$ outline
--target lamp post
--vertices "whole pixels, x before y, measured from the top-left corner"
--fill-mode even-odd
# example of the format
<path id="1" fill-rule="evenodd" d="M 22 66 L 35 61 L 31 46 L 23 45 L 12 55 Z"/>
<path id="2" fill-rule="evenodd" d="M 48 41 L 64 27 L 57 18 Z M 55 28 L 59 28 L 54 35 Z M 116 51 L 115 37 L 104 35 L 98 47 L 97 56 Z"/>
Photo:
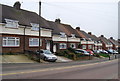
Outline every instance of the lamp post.
<path id="1" fill-rule="evenodd" d="M 41 41 L 40 43 L 41 38 L 40 40 L 41 36 L 41 30 L 40 23 L 40 19 L 39 21 L 39 62 L 41 62 L 40 59 L 40 51 L 41 47 L 40 49 Z M 41 16 L 41 1 L 39 1 L 39 18 L 38 18 L 39 20 Z"/>

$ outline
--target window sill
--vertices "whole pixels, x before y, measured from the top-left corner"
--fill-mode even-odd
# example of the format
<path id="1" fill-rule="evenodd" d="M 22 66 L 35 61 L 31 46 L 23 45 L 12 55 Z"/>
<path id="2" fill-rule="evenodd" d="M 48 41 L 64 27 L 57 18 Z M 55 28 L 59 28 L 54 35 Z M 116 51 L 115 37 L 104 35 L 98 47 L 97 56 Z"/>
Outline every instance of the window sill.
<path id="1" fill-rule="evenodd" d="M 18 27 L 14 28 L 16 27 L 4 27 L 7 28 L 14 29 L 18 29 Z"/>
<path id="2" fill-rule="evenodd" d="M 19 48 L 21 46 L 1 46 L 4 48 Z"/>
<path id="3" fill-rule="evenodd" d="M 68 48 L 59 48 L 60 50 L 64 49 L 63 50 Z"/>
<path id="4" fill-rule="evenodd" d="M 40 46 L 29 46 L 30 48 L 35 48 Z M 40 47 L 41 47 L 41 46 Z"/>

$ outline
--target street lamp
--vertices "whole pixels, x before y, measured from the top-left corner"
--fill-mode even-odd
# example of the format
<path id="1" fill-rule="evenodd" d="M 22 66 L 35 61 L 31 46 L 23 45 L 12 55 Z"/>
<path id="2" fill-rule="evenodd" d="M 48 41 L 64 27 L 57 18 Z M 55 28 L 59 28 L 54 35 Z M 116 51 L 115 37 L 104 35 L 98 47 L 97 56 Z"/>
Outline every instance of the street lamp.
<path id="1" fill-rule="evenodd" d="M 41 29 L 40 24 L 40 20 L 39 21 L 39 63 L 40 61 L 40 51 L 41 47 L 40 49 L 41 41 L 40 43 L 41 38 L 40 40 L 41 36 Z M 39 18 L 38 18 L 39 20 L 41 16 L 41 1 L 39 1 Z"/>

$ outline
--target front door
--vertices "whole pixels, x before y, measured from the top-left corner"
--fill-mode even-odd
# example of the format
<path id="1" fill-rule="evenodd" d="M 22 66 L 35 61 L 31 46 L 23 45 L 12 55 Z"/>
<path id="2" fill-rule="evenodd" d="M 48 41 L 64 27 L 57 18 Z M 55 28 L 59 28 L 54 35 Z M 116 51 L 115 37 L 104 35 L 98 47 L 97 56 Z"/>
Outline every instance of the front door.
<path id="1" fill-rule="evenodd" d="M 50 50 L 50 41 L 47 41 L 46 48 L 48 50 Z"/>
<path id="2" fill-rule="evenodd" d="M 56 44 L 54 44 L 53 47 L 53 52 L 55 53 L 57 50 Z"/>

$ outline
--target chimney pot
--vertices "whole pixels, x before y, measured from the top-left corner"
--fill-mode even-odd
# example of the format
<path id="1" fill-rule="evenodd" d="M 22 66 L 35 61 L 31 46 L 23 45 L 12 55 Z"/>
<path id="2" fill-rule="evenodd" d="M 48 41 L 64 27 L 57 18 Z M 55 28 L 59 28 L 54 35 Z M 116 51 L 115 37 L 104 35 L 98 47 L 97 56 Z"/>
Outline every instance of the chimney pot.
<path id="1" fill-rule="evenodd" d="M 56 21 L 54 22 L 60 23 L 61 21 L 59 18 L 54 20 Z"/>
<path id="2" fill-rule="evenodd" d="M 104 35 L 101 35 L 101 37 L 104 37 Z"/>
<path id="3" fill-rule="evenodd" d="M 92 33 L 90 32 L 87 33 L 90 35 L 92 35 Z"/>
<path id="4" fill-rule="evenodd" d="M 110 39 L 113 39 L 113 37 L 110 37 Z"/>
<path id="5" fill-rule="evenodd" d="M 14 3 L 13 7 L 19 10 L 20 10 L 21 5 L 22 4 L 18 1 Z"/>
<path id="6" fill-rule="evenodd" d="M 76 30 L 80 31 L 80 27 L 76 27 Z"/>

